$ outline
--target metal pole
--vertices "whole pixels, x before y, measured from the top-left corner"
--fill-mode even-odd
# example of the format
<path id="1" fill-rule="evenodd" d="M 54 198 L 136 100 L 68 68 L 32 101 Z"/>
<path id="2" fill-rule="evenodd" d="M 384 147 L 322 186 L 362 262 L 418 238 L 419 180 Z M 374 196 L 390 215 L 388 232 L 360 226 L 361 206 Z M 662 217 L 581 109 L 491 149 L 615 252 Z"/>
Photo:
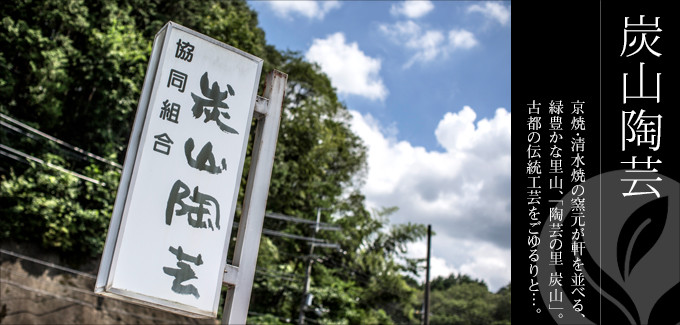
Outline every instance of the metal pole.
<path id="1" fill-rule="evenodd" d="M 229 285 L 223 311 L 222 324 L 246 324 L 248 310 L 257 262 L 257 257 L 263 226 L 265 210 L 274 159 L 287 80 L 287 74 L 273 69 L 267 76 L 263 97 L 257 97 L 255 111 L 259 117 L 255 134 L 250 168 L 245 193 L 242 214 L 239 225 L 232 264 L 225 265 L 223 283 Z"/>
<path id="2" fill-rule="evenodd" d="M 307 298 L 310 286 L 310 280 L 312 265 L 312 258 L 314 247 L 314 243 L 311 243 L 310 254 L 307 269 L 305 275 L 305 285 L 303 291 L 299 314 L 298 324 L 303 325 L 305 317 L 304 311 L 306 306 Z M 317 217 L 314 234 L 312 235 L 314 239 L 319 229 L 320 215 L 321 208 L 317 208 L 318 212 L 317 213 Z"/>
<path id="3" fill-rule="evenodd" d="M 424 325 L 429 325 L 429 316 L 430 294 L 430 268 L 431 246 L 431 225 L 428 225 L 427 234 L 427 264 L 426 271 L 425 292 L 424 315 Z"/>
<path id="4" fill-rule="evenodd" d="M 306 299 L 310 286 L 310 275 L 312 267 L 312 260 L 311 256 L 314 248 L 313 242 L 311 245 L 310 256 L 307 267 L 305 275 L 305 285 L 303 291 L 299 314 L 299 318 L 298 322 L 300 325 L 304 324 L 305 315 L 304 312 L 306 305 Z"/>

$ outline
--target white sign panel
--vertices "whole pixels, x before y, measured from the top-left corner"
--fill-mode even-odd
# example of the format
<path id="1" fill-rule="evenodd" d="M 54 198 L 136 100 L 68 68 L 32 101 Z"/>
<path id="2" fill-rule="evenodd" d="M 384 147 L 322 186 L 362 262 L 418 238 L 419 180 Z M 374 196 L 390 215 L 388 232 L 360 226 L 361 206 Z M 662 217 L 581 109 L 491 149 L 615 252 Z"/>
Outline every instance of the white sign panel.
<path id="1" fill-rule="evenodd" d="M 230 235 L 262 64 L 261 59 L 173 23 L 168 23 L 157 36 L 135 122 L 95 291 L 102 294 L 146 304 L 195 317 L 216 317 Z"/>

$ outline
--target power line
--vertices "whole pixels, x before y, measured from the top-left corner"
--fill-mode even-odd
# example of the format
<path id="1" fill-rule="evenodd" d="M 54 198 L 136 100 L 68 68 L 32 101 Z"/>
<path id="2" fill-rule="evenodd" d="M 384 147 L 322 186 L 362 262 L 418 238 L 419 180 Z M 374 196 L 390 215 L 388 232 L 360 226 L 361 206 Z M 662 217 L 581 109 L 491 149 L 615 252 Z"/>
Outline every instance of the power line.
<path id="1" fill-rule="evenodd" d="M 96 279 L 96 276 L 91 274 L 79 271 L 69 268 L 61 266 L 48 262 L 29 257 L 21 254 L 16 253 L 2 249 L 0 249 L 0 253 L 10 255 L 18 258 L 45 265 L 54 268 L 64 271 L 76 274 L 94 279 Z"/>
<path id="2" fill-rule="evenodd" d="M 313 259 L 308 259 L 308 263 L 307 268 L 305 274 L 305 286 L 304 284 L 302 299 L 299 312 L 298 323 L 301 325 L 303 325 L 306 317 L 305 312 L 306 308 L 311 305 L 311 300 L 313 296 L 310 293 L 310 284 L 312 268 Z M 315 238 L 319 230 L 321 213 L 322 208 L 318 207 L 317 210 L 317 216 L 316 221 L 314 225 L 314 229 L 313 238 Z M 315 243 L 312 243 L 310 249 L 310 256 L 313 256 L 313 251 L 316 245 Z M 320 244 L 319 247 L 328 247 L 332 245 L 338 246 L 335 244 Z M 333 226 L 328 224 L 328 226 Z"/>
<path id="3" fill-rule="evenodd" d="M 311 245 L 313 245 L 316 247 L 329 248 L 333 248 L 340 249 L 340 247 L 338 244 L 328 243 L 311 243 Z"/>
<path id="4" fill-rule="evenodd" d="M 34 139 L 38 139 L 35 136 L 29 133 L 27 133 L 16 127 L 2 121 L 0 121 L 0 125 L 11 130 L 30 138 Z"/>
<path id="5" fill-rule="evenodd" d="M 324 240 L 311 237 L 307 237 L 295 235 L 290 234 L 271 230 L 265 229 L 263 229 L 261 233 L 274 236 L 285 237 L 295 239 L 303 240 L 318 243 L 324 243 Z"/>
<path id="6" fill-rule="evenodd" d="M 66 286 L 39 279 L 40 278 L 35 278 L 24 275 L 14 272 L 9 269 L 4 268 L 0 268 L 1 271 L 25 278 L 45 283 L 59 287 L 65 288 L 73 291 L 97 297 L 101 297 L 101 296 L 94 293 L 90 290 L 90 291 L 82 289 L 75 287 Z"/>
<path id="7" fill-rule="evenodd" d="M 326 242 L 322 239 L 319 239 L 311 237 L 308 237 L 290 234 L 276 231 L 268 229 L 264 229 L 263 228 L 262 233 L 267 235 L 274 236 L 290 238 L 295 239 L 309 241 L 317 243 L 321 243 L 319 244 Z M 239 223 L 237 222 L 233 222 L 233 228 L 237 228 L 239 227 Z"/>
<path id="8" fill-rule="evenodd" d="M 91 274 L 79 271 L 37 259 L 13 252 L 2 249 L 0 249 L 0 253 L 2 253 L 33 262 L 68 272 L 80 275 L 94 279 L 96 279 L 96 276 Z M 285 273 L 272 270 L 260 267 L 257 267 L 256 272 L 266 275 L 285 279 L 291 281 L 302 281 L 299 279 L 297 279 L 294 277 L 301 278 L 303 277 L 296 274 L 290 273 Z"/>
<path id="9" fill-rule="evenodd" d="M 323 247 L 340 249 L 339 244 L 329 243 L 322 239 L 317 239 L 316 236 L 319 230 L 326 230 L 339 231 L 341 228 L 332 224 L 320 222 L 321 212 L 322 208 L 318 208 L 316 221 L 293 217 L 277 213 L 266 213 L 265 217 L 281 220 L 308 224 L 315 229 L 314 230 L 313 237 L 306 237 L 265 229 L 262 230 L 262 234 L 302 240 L 310 242 L 310 252 L 309 256 L 313 256 L 313 251 L 314 247 Z M 298 322 L 300 325 L 304 324 L 305 316 L 304 312 L 306 307 L 311 303 L 311 297 L 309 293 L 312 263 L 312 259 L 310 257 L 305 274 L 305 282 L 299 314 L 299 318 Z M 234 227 L 238 228 L 238 222 L 233 222 Z"/>
<path id="10" fill-rule="evenodd" d="M 62 285 L 60 284 L 54 283 L 36 278 L 31 277 L 17 273 L 5 268 L 0 268 L 0 270 L 5 272 L 28 279 L 44 283 L 54 286 L 64 288 L 73 291 L 100 298 L 111 299 L 108 297 L 102 296 L 95 293 L 91 291 L 82 289 L 75 287 Z M 135 306 L 139 306 L 135 304 L 124 300 L 116 300 L 118 301 Z M 128 314 L 141 316 L 144 317 L 148 317 L 146 316 L 132 313 Z M 161 320 L 170 321 L 166 319 L 153 318 L 156 320 Z M 10 281 L 12 280 L 7 280 Z"/>
<path id="11" fill-rule="evenodd" d="M 344 263 L 339 263 L 331 259 L 332 260 L 327 260 L 327 263 L 334 268 L 338 268 L 343 269 L 348 272 L 352 271 L 351 279 L 360 284 L 365 285 L 369 285 L 370 281 L 370 277 L 362 272 L 355 272 Z M 386 311 L 391 313 L 390 317 L 394 316 L 406 321 L 403 323 L 408 323 L 408 317 L 397 313 L 401 310 L 396 307 L 389 304 L 385 304 L 378 306 L 370 305 L 362 299 L 358 301 L 358 305 L 368 309 L 380 308 Z"/>
<path id="12" fill-rule="evenodd" d="M 123 169 L 123 166 L 119 164 L 98 156 L 79 148 L 69 144 L 61 140 L 51 136 L 29 126 L 9 117 L 9 116 L 0 113 L 0 117 L 17 125 L 29 131 L 39 135 L 49 140 L 57 143 L 72 150 L 89 157 L 98 160 L 107 164 L 115 167 L 119 169 Z"/>
<path id="13" fill-rule="evenodd" d="M 12 154 L 3 150 L 0 150 L 0 155 L 2 155 L 18 161 L 24 164 L 30 165 L 31 164 L 27 162 L 23 159 L 19 158 L 19 157 Z"/>
<path id="14" fill-rule="evenodd" d="M 84 161 L 88 161 L 88 157 L 85 155 L 78 152 L 75 152 L 63 147 L 56 148 L 62 153 L 74 158 Z M 38 139 L 32 134 L 24 131 L 7 123 L 0 121 L 0 126 L 18 133 L 23 136 L 33 139 Z"/>
<path id="15" fill-rule="evenodd" d="M 96 279 L 96 276 L 44 261 L 33 258 L 20 254 L 2 249 L 0 249 L 0 253 L 2 253 L 26 260 L 62 270 L 68 272 L 73 273 L 91 278 Z M 37 279 L 17 273 L 5 268 L 0 268 L 0 271 L 6 272 L 18 276 L 49 284 L 55 286 L 60 287 L 92 296 L 108 299 L 108 297 L 101 296 L 89 291 L 74 287 L 66 286 L 39 279 Z M 271 270 L 265 268 L 257 267 L 257 273 L 273 277 L 281 278 L 289 281 L 298 282 L 302 281 L 293 277 L 303 278 L 301 276 L 290 273 L 284 273 Z M 64 297 L 33 289 L 11 281 L 12 280 L 4 280 L 0 279 L 1 282 L 17 286 L 23 289 L 45 295 L 51 296 L 55 298 L 69 301 L 83 305 L 92 306 L 96 308 L 97 306 L 84 302 L 70 301 L 75 299 Z M 125 312 L 125 314 L 144 318 L 148 318 L 148 316 L 141 315 Z M 150 318 L 148 319 L 168 321 L 169 320 L 154 318 Z M 258 315 L 263 315 L 258 313 L 249 312 L 249 314 Z M 109 309 L 110 311 L 117 312 L 119 311 Z M 130 304 L 127 300 L 122 302 Z"/>
<path id="16" fill-rule="evenodd" d="M 103 310 L 103 311 L 112 312 L 125 315 L 146 319 L 154 321 L 159 321 L 168 322 L 168 319 L 164 319 L 133 313 L 118 309 L 114 308 L 107 308 L 96 305 L 88 302 L 59 295 L 36 289 L 14 282 L 10 280 L 0 279 L 0 283 L 4 283 L 10 285 L 41 295 L 47 296 L 77 304 Z"/>
<path id="17" fill-rule="evenodd" d="M 69 174 L 78 178 L 101 186 L 105 186 L 105 183 L 72 171 L 63 168 L 44 161 L 40 159 L 30 155 L 24 153 L 13 148 L 0 144 L 0 149 L 4 150 L 4 152 L 0 150 L 0 154 L 11 158 L 17 160 L 21 161 L 19 158 L 10 154 L 6 154 L 7 151 L 20 156 L 28 160 L 34 161 L 65 173 Z"/>
<path id="18" fill-rule="evenodd" d="M 96 279 L 97 276 L 65 267 L 17 253 L 1 249 L 0 248 L 0 253 L 5 254 L 54 268 L 64 271 L 84 276 L 89 278 Z M 275 277 L 294 282 L 300 282 L 301 280 L 295 278 L 301 278 L 303 277 L 292 273 L 284 273 L 260 267 L 257 267 L 256 272 L 260 274 L 272 277 Z M 108 299 L 107 297 L 103 297 L 79 288 L 65 286 L 38 279 L 32 279 L 42 282 L 90 295 Z M 4 268 L 0 268 L 0 270 L 26 278 L 30 278 Z M 121 312 L 125 314 L 137 317 L 148 318 L 148 316 L 134 314 L 126 312 Z M 48 295 L 57 299 L 66 298 L 59 296 L 47 293 L 39 292 L 37 293 Z M 29 291 L 37 292 L 36 290 L 20 285 L 18 286 Z M 82 301 L 78 304 L 97 307 Z M 319 323 L 312 319 L 305 318 L 305 320 L 315 323 Z M 252 312 L 248 313 L 252 315 L 265 315 Z M 120 312 L 114 309 L 109 309 L 109 311 L 116 312 Z M 287 318 L 284 318 L 272 315 L 273 316 L 284 320 Z M 15 283 L 6 283 L 12 285 L 18 285 Z M 344 265 L 338 265 L 342 267 L 347 267 Z M 163 319 L 153 318 L 156 320 L 161 320 Z M 1 282 L 9 282 L 4 280 Z M 320 244 L 313 244 L 316 246 Z M 105 310 L 107 308 L 101 308 Z M 75 299 L 67 298 L 73 300 Z"/>
<path id="19" fill-rule="evenodd" d="M 318 228 L 318 230 L 325 230 L 338 231 L 342 230 L 342 228 L 338 226 L 330 226 L 320 225 L 317 227 L 314 225 L 309 225 L 309 227 L 314 228 Z"/>
<path id="20" fill-rule="evenodd" d="M 282 220 L 295 222 L 300 223 L 306 223 L 312 225 L 317 225 L 316 221 L 309 220 L 301 218 L 298 218 L 277 213 L 266 213 L 265 216 L 269 218 Z M 334 225 L 327 223 L 322 222 L 318 222 L 319 227 L 325 227 L 340 230 L 340 228 Z"/>

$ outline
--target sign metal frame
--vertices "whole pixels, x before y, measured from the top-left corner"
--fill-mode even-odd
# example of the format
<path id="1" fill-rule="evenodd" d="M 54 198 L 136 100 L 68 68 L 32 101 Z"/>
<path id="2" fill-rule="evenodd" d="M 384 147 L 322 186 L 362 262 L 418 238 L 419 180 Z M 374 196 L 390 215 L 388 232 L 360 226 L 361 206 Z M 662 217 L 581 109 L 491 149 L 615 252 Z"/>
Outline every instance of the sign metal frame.
<path id="1" fill-rule="evenodd" d="M 159 87 L 162 83 L 160 74 L 162 70 L 163 60 L 169 50 L 164 50 L 174 29 L 184 32 L 242 56 L 253 61 L 257 64 L 257 73 L 253 87 L 248 116 L 248 121 L 252 121 L 253 114 L 261 117 L 267 114 L 256 113 L 257 107 L 256 103 L 262 102 L 262 98 L 256 95 L 263 63 L 262 59 L 196 32 L 173 22 L 168 22 L 156 35 L 141 94 L 131 136 L 128 144 L 128 148 L 106 240 L 95 288 L 95 293 L 165 310 L 191 317 L 201 318 L 216 317 L 219 300 L 219 289 L 222 285 L 223 277 L 215 276 L 221 280 L 216 283 L 218 290 L 211 313 L 194 307 L 177 302 L 140 294 L 112 287 L 112 272 L 116 267 L 116 252 L 120 248 L 126 218 L 124 212 L 136 166 L 140 153 L 140 145 L 146 125 L 147 117 L 151 110 L 149 106 L 155 97 Z M 233 221 L 235 204 L 232 205 L 228 215 L 226 228 L 228 232 L 222 252 L 221 270 L 226 269 L 226 258 Z M 262 211 L 266 202 L 273 159 L 273 154 L 266 164 L 270 166 L 265 185 L 260 176 L 257 180 L 262 184 L 254 187 L 259 190 L 264 186 L 265 198 L 256 200 L 258 204 L 262 204 Z M 280 116 L 280 105 L 273 141 L 273 148 L 275 149 Z M 240 155 L 238 171 L 242 171 L 245 159 L 245 151 Z M 236 287 L 248 287 L 248 298 L 252 287 L 252 276 L 249 286 L 239 282 Z M 235 184 L 234 202 L 238 194 L 240 181 Z M 245 135 L 245 145 L 247 143 L 250 126 L 248 122 Z M 278 76 L 284 76 L 283 83 L 283 89 L 285 93 L 286 76 L 278 71 Z M 239 228 L 239 240 L 242 244 L 244 239 Z M 258 218 L 247 218 L 248 213 L 244 210 L 245 221 Z M 252 191 L 251 177 L 249 177 L 248 188 Z M 256 153 L 254 149 L 253 161 L 257 161 Z M 246 194 L 246 204 L 250 199 L 250 195 Z M 259 247 L 259 234 L 257 235 L 257 247 Z M 255 168 L 251 167 L 250 173 L 253 174 Z M 274 123 L 267 123 L 271 129 Z M 257 249 L 255 249 L 255 261 L 257 256 Z M 281 94 L 280 104 L 284 100 Z M 265 147 L 272 146 L 270 142 Z M 252 244 L 252 239 L 246 239 Z M 247 316 L 247 302 L 245 312 Z M 255 267 L 253 264 L 253 277 Z M 241 323 L 245 323 L 244 317 Z M 246 229 L 245 225 L 240 227 Z"/>
<path id="2" fill-rule="evenodd" d="M 279 130 L 287 81 L 287 75 L 277 70 L 273 70 L 267 75 L 263 97 L 258 96 L 255 108 L 255 114 L 258 121 L 255 133 L 254 142 L 248 178 L 246 186 L 241 218 L 238 227 L 238 232 L 232 264 L 226 266 L 223 277 L 223 284 L 229 285 L 223 311 L 222 324 L 246 324 L 248 309 L 256 267 L 259 247 L 263 226 L 265 211 Z"/>

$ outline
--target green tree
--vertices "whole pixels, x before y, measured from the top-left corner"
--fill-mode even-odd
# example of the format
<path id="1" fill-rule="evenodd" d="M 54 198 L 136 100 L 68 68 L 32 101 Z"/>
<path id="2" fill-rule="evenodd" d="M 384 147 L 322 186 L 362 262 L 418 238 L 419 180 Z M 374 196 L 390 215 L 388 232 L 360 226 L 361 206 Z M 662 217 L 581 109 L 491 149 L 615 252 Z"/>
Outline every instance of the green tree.
<path id="1" fill-rule="evenodd" d="M 508 285 L 500 289 L 496 294 L 497 301 L 496 310 L 494 316 L 495 321 L 494 325 L 503 325 L 511 323 L 511 282 Z"/>
<path id="2" fill-rule="evenodd" d="M 113 2 L 100 2 L 94 11 L 82 1 L 67 1 L 51 0 L 42 2 L 28 1 L 5 1 L 0 6 L 3 18 L 0 27 L 0 112 L 82 148 L 113 160 L 122 159 L 151 44 L 137 32 L 129 15 L 130 9 L 121 9 Z M 7 159 L 2 160 L 2 184 L 0 192 L 1 209 L 3 217 L 0 223 L 0 239 L 24 240 L 41 242 L 46 247 L 57 247 L 63 253 L 72 257 L 96 256 L 102 249 L 119 176 L 117 169 L 66 151 L 59 151 L 58 146 L 35 137 L 27 137 L 3 126 L 0 136 L 3 144 L 38 157 L 54 165 L 77 171 L 108 185 L 99 187 L 43 166 L 10 164 Z M 70 159 L 56 159 L 55 153 Z"/>
<path id="3" fill-rule="evenodd" d="M 445 278 L 440 276 L 431 281 L 430 324 L 476 325 L 492 325 L 511 324 L 511 284 L 501 288 L 496 294 L 489 292 L 487 285 L 481 280 L 473 279 L 467 275 L 451 275 Z"/>
<path id="4" fill-rule="evenodd" d="M 115 171 L 102 172 L 94 165 L 87 167 L 85 171 L 86 176 L 98 179 L 101 183 L 106 183 L 106 187 L 83 181 L 73 176 L 43 165 L 33 164 L 21 177 L 12 173 L 9 180 L 4 180 L 0 186 L 0 213 L 3 217 L 0 223 L 0 238 L 41 243 L 44 247 L 58 251 L 72 257 L 74 262 L 83 261 L 96 256 L 100 253 L 105 239 L 115 193 L 108 189 L 117 187 L 120 174 Z M 47 159 L 55 165 L 64 160 L 49 154 Z"/>

